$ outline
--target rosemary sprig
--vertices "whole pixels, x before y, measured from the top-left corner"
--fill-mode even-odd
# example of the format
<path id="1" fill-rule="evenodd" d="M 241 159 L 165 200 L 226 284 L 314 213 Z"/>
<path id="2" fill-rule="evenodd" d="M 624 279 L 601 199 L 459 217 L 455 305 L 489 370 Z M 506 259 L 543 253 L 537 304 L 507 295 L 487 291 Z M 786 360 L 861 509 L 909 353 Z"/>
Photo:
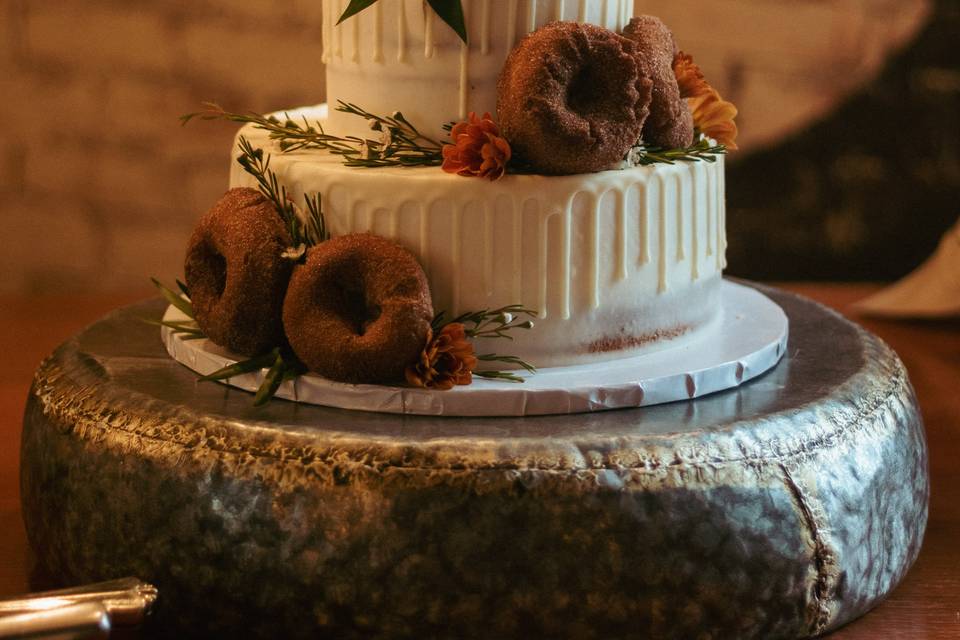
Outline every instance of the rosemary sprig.
<path id="1" fill-rule="evenodd" d="M 176 334 L 180 334 L 184 340 L 190 340 L 205 339 L 206 337 L 202 330 L 191 321 L 177 321 L 157 320 L 149 318 L 140 318 L 140 320 L 150 325 L 169 328 Z"/>
<path id="2" fill-rule="evenodd" d="M 274 206 L 289 231 L 294 247 L 302 247 L 304 251 L 296 251 L 290 255 L 298 259 L 304 256 L 306 248 L 327 240 L 329 236 L 324 218 L 319 194 L 303 195 L 308 214 L 303 216 L 289 195 L 284 185 L 280 184 L 276 174 L 269 168 L 270 156 L 264 154 L 262 149 L 255 149 L 245 137 L 241 136 L 239 142 L 241 153 L 236 160 L 242 168 L 256 179 L 260 191 Z"/>
<path id="3" fill-rule="evenodd" d="M 217 381 L 244 374 L 258 371 L 264 368 L 272 366 L 275 362 L 279 354 L 279 346 L 271 351 L 226 366 L 200 378 L 201 381 Z"/>
<path id="4" fill-rule="evenodd" d="M 512 364 L 521 367 L 531 373 L 536 373 L 537 369 L 534 365 L 530 364 L 515 356 L 492 354 L 485 354 L 477 356 L 477 359 L 481 361 L 492 362 L 500 362 Z"/>
<path id="5" fill-rule="evenodd" d="M 181 116 L 180 120 L 184 125 L 194 119 L 211 120 L 223 120 L 252 125 L 256 128 L 267 132 L 270 139 L 277 143 L 284 153 L 304 149 L 322 149 L 341 156 L 345 166 L 367 168 L 397 166 L 437 166 L 443 163 L 442 150 L 443 144 L 423 134 L 398 111 L 387 117 L 376 115 L 354 104 L 340 101 L 336 110 L 366 119 L 371 130 L 379 134 L 378 139 L 331 135 L 326 133 L 320 123 L 303 117 L 301 123 L 287 117 L 282 121 L 274 116 L 266 116 L 251 112 L 245 114 L 229 112 L 215 103 L 203 103 L 204 110 Z"/>
<path id="6" fill-rule="evenodd" d="M 485 309 L 480 311 L 463 313 L 448 321 L 443 310 L 436 315 L 431 324 L 432 329 L 435 334 L 439 333 L 446 324 L 460 323 L 465 325 L 465 335 L 469 338 L 497 338 L 514 339 L 507 332 L 516 329 L 531 329 L 535 325 L 530 318 L 536 317 L 537 312 L 517 303 L 491 310 Z M 480 362 L 499 362 L 520 367 L 531 373 L 536 373 L 536 367 L 516 356 L 490 353 L 476 356 Z M 514 382 L 523 382 L 523 378 L 510 371 L 474 370 L 473 375 L 485 378 L 504 380 Z"/>
<path id="7" fill-rule="evenodd" d="M 259 371 L 268 368 L 254 397 L 254 406 L 262 406 L 274 397 L 281 384 L 285 381 L 294 379 L 306 372 L 306 367 L 286 348 L 277 347 L 270 351 L 227 366 L 200 378 L 201 381 L 217 381 L 240 375 Z"/>
<path id="8" fill-rule="evenodd" d="M 627 163 L 632 166 L 645 166 L 657 163 L 673 164 L 679 161 L 698 161 L 715 162 L 718 155 L 724 155 L 727 149 L 723 144 L 712 145 L 707 137 L 701 136 L 698 140 L 686 148 L 669 149 L 639 145 L 629 151 L 627 157 Z"/>
<path id="9" fill-rule="evenodd" d="M 191 320 L 195 320 L 195 314 L 189 299 L 186 299 L 178 293 L 167 287 L 154 277 L 150 279 L 163 296 L 169 303 L 182 312 Z M 178 285 L 186 296 L 186 286 L 181 284 L 178 280 Z"/>
<path id="10" fill-rule="evenodd" d="M 485 362 L 500 362 L 514 365 L 522 368 L 532 374 L 536 373 L 537 370 L 535 366 L 515 356 L 494 354 L 485 354 L 477 356 L 477 360 Z M 473 371 L 473 375 L 489 379 L 497 379 L 512 382 L 518 382 L 522 383 L 525 380 L 511 371 L 487 370 Z"/>
<path id="11" fill-rule="evenodd" d="M 517 303 L 491 310 L 485 309 L 480 311 L 463 313 L 449 321 L 445 319 L 445 312 L 442 311 L 435 316 L 432 322 L 432 327 L 435 332 L 450 323 L 472 323 L 472 327 L 466 326 L 466 335 L 470 338 L 500 338 L 513 339 L 506 332 L 512 329 L 531 329 L 534 325 L 532 320 L 521 320 L 519 316 L 536 317 L 537 312 Z"/>
<path id="12" fill-rule="evenodd" d="M 140 318 L 143 322 L 156 326 L 166 327 L 183 336 L 185 340 L 202 339 L 206 337 L 196 322 L 192 305 L 189 300 L 186 285 L 177 280 L 178 287 L 183 294 L 178 293 L 165 285 L 155 278 L 150 279 L 170 305 L 174 306 L 188 317 L 188 320 L 156 320 L 148 318 Z"/>

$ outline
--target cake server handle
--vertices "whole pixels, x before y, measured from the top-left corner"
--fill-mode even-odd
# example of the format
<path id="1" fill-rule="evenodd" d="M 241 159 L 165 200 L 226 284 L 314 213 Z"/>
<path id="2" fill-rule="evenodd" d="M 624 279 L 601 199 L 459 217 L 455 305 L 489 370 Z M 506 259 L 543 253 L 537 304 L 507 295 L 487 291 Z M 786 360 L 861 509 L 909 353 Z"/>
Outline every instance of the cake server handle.
<path id="1" fill-rule="evenodd" d="M 103 605 L 97 602 L 84 602 L 49 609 L 39 610 L 0 617 L 0 639 L 9 640 L 32 640 L 36 639 L 57 640 L 84 640 L 105 639 L 109 637 L 111 628 L 110 616 Z"/>
<path id="2" fill-rule="evenodd" d="M 0 600 L 0 621 L 9 616 L 37 613 L 79 604 L 94 603 L 102 605 L 114 627 L 139 625 L 150 611 L 157 598 L 158 593 L 155 587 L 134 577 L 128 577 L 115 580 L 59 590 L 34 593 Z"/>

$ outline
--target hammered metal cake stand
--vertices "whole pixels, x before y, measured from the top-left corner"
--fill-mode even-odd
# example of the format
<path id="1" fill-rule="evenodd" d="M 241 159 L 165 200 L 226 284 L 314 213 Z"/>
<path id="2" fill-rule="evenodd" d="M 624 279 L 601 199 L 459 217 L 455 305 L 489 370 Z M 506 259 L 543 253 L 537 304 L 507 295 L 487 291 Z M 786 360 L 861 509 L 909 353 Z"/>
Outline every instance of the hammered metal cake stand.
<path id="1" fill-rule="evenodd" d="M 248 393 L 205 382 L 167 356 L 154 327 L 139 318 L 160 316 L 165 304 L 158 299 L 116 311 L 64 344 L 38 369 L 25 413 L 21 460 L 23 512 L 28 535 L 42 568 L 73 583 L 136 575 L 160 587 L 154 627 L 160 632 L 272 637 L 355 637 L 798 638 L 819 635 L 863 614 L 894 588 L 918 554 L 927 518 L 927 457 L 921 419 L 905 369 L 895 354 L 878 338 L 809 300 L 774 289 L 761 289 L 787 311 L 791 334 L 788 352 L 777 368 L 741 387 L 688 402 L 589 414 L 518 418 L 427 418 L 357 412 L 279 401 L 254 410 Z"/>

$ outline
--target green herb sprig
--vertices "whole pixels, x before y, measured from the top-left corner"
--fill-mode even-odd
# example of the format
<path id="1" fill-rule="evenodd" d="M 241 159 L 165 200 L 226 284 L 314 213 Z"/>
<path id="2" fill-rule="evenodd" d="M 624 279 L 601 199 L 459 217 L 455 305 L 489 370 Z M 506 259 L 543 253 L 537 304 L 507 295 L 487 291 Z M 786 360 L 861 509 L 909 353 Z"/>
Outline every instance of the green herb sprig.
<path id="1" fill-rule="evenodd" d="M 188 295 L 186 285 L 177 279 L 178 288 L 182 294 L 166 286 L 155 278 L 151 278 L 152 282 L 167 302 L 182 312 L 189 319 L 184 321 L 155 320 L 146 318 L 141 319 L 151 325 L 166 327 L 188 340 L 202 339 L 206 337 L 196 322 L 193 308 Z"/>
<path id="2" fill-rule="evenodd" d="M 627 157 L 627 162 L 634 166 L 645 166 L 657 163 L 675 164 L 680 161 L 690 162 L 697 161 L 715 162 L 717 155 L 726 155 L 726 147 L 721 144 L 712 145 L 708 138 L 701 136 L 694 143 L 685 148 L 669 149 L 658 147 L 638 145 L 629 151 Z"/>
<path id="3" fill-rule="evenodd" d="M 294 247 L 303 247 L 303 252 L 297 252 L 301 257 L 307 248 L 329 239 L 329 235 L 323 213 L 319 194 L 310 195 L 303 194 L 308 215 L 301 217 L 285 186 L 280 183 L 276 174 L 269 168 L 270 156 L 264 154 L 262 149 L 254 148 L 245 137 L 240 136 L 239 143 L 241 153 L 237 159 L 238 164 L 257 180 L 259 190 L 274 206 L 289 231 Z"/>
<path id="4" fill-rule="evenodd" d="M 276 347 L 271 351 L 224 367 L 214 372 L 201 377 L 201 381 L 218 381 L 268 368 L 255 394 L 253 405 L 257 407 L 264 405 L 273 398 L 283 382 L 288 380 L 292 380 L 306 373 L 307 369 L 296 357 L 288 347 Z"/>
<path id="5" fill-rule="evenodd" d="M 216 381 L 269 368 L 254 397 L 254 406 L 261 406 L 271 399 L 284 381 L 294 379 L 307 371 L 306 367 L 300 362 L 288 347 L 277 347 L 270 351 L 242 360 L 201 377 L 200 381 Z M 155 278 L 151 278 L 153 283 L 168 302 L 187 316 L 189 320 L 164 320 L 142 319 L 149 324 L 166 327 L 183 336 L 185 340 L 205 339 L 206 337 L 196 321 L 188 290 L 185 284 L 177 280 L 179 293 L 165 285 Z"/>
<path id="6" fill-rule="evenodd" d="M 537 317 L 537 312 L 518 304 L 514 304 L 490 310 L 486 309 L 480 311 L 464 313 L 450 320 L 445 319 L 446 314 L 442 311 L 435 316 L 431 324 L 434 334 L 438 333 L 446 324 L 461 323 L 465 325 L 465 335 L 469 338 L 499 338 L 514 340 L 509 332 L 517 329 L 528 330 L 534 327 L 533 318 Z M 535 366 L 515 356 L 490 353 L 478 355 L 477 360 L 485 362 L 499 362 L 521 367 L 532 374 L 537 370 Z M 523 378 L 510 371 L 479 370 L 472 373 L 477 376 L 492 379 L 497 379 L 514 382 L 523 382 Z"/>
<path id="7" fill-rule="evenodd" d="M 267 132 L 270 139 L 276 142 L 284 153 L 305 149 L 320 149 L 342 156 L 344 166 L 367 168 L 399 166 L 439 166 L 443 163 L 442 149 L 444 144 L 423 134 L 398 111 L 387 117 L 374 114 L 354 104 L 340 101 L 336 110 L 365 119 L 372 131 L 379 134 L 377 139 L 352 136 L 337 136 L 326 133 L 320 123 L 303 117 L 299 122 L 288 117 L 283 120 L 271 115 L 267 116 L 255 113 L 238 113 L 227 111 L 214 102 L 203 103 L 204 110 L 180 116 L 181 123 L 186 124 L 195 119 L 208 120 L 222 120 L 252 125 L 256 128 Z"/>

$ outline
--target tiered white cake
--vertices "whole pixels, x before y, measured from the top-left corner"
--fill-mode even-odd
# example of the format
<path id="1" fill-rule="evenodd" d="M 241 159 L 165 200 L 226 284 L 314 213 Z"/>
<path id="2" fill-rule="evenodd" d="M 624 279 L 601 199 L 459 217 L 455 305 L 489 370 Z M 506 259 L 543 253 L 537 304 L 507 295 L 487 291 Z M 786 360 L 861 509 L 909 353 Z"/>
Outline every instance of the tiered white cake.
<path id="1" fill-rule="evenodd" d="M 541 367 L 607 360 L 659 348 L 690 337 L 720 317 L 719 286 L 725 259 L 723 162 L 683 162 L 567 176 L 507 175 L 495 182 L 444 173 L 437 168 L 344 168 L 340 157 L 316 150 L 283 153 L 263 132 L 248 124 L 238 133 L 273 155 L 270 166 L 300 203 L 303 193 L 319 193 L 332 235 L 368 231 L 399 241 L 418 256 L 430 280 L 435 309 L 452 314 L 519 303 L 539 311 L 535 329 L 517 333 L 508 351 Z M 388 114 L 399 111 L 420 130 L 441 137 L 443 123 L 465 118 L 468 112 L 495 112 L 497 76 L 510 48 L 526 34 L 556 19 L 590 22 L 618 30 L 630 19 L 630 0 L 463 0 L 470 45 L 466 45 L 420 0 L 383 0 L 336 26 L 346 0 L 324 0 L 323 30 L 329 104 L 352 102 L 373 113 Z M 330 110 L 323 105 L 288 112 L 293 119 L 318 120 L 329 133 L 371 135 L 362 119 Z M 256 186 L 252 178 L 232 162 L 231 186 Z M 503 346 L 479 344 L 480 354 Z"/>

